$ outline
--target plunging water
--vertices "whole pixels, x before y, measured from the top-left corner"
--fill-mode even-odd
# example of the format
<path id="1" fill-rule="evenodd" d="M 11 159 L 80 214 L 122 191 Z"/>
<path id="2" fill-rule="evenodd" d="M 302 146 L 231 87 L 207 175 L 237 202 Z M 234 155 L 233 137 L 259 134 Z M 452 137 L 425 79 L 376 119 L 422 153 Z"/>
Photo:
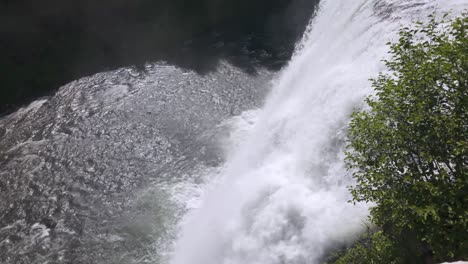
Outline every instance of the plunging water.
<path id="1" fill-rule="evenodd" d="M 226 63 L 221 63 L 216 71 L 202 75 L 162 63 L 148 64 L 144 70 L 125 68 L 80 79 L 61 88 L 56 94 L 0 119 L 0 263 L 24 263 L 227 264 L 315 264 L 332 248 L 349 242 L 365 228 L 368 204 L 350 205 L 347 187 L 353 181 L 343 164 L 343 148 L 349 115 L 355 107 L 361 107 L 364 96 L 373 92 L 368 79 L 385 70 L 380 60 L 387 54 L 386 42 L 395 40 L 398 28 L 433 12 L 442 13 L 452 8 L 455 15 L 468 7 L 467 0 L 323 0 L 290 64 L 279 75 L 259 69 L 257 76 L 250 75 Z"/>
<path id="2" fill-rule="evenodd" d="M 385 43 L 395 39 L 398 28 L 416 19 L 424 19 L 434 11 L 461 10 L 468 5 L 466 1 L 452 0 L 377 1 L 373 0 L 323 0 L 316 16 L 313 20 L 297 54 L 275 83 L 263 109 L 255 113 L 255 123 L 239 146 L 228 149 L 229 158 L 226 165 L 215 182 L 206 187 L 199 206 L 188 213 L 182 224 L 181 234 L 171 264 L 287 264 L 315 263 L 333 246 L 347 242 L 364 228 L 367 212 L 367 205 L 362 204 L 354 206 L 347 202 L 350 198 L 346 187 L 353 182 L 343 163 L 343 147 L 348 119 L 354 107 L 359 107 L 364 96 L 372 92 L 368 79 L 385 70 L 381 61 L 387 50 Z"/>

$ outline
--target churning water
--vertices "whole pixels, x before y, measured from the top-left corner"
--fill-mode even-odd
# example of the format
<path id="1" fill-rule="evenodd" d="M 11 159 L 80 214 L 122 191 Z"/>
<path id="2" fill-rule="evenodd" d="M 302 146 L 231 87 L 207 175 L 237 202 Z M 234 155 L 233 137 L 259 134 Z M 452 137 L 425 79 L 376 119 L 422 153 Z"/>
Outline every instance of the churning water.
<path id="1" fill-rule="evenodd" d="M 352 183 L 350 176 L 343 166 L 343 145 L 349 116 L 354 107 L 359 107 L 364 96 L 372 92 L 368 79 L 385 69 L 381 61 L 387 50 L 385 43 L 395 39 L 398 28 L 414 20 L 424 19 L 434 11 L 439 13 L 453 9 L 455 13 L 468 6 L 467 1 L 427 0 L 398 1 L 392 0 L 323 0 L 297 53 L 276 81 L 263 109 L 256 112 L 250 112 L 238 119 L 251 121 L 236 123 L 250 127 L 237 129 L 245 132 L 234 146 L 228 149 L 228 159 L 225 166 L 218 175 L 213 177 L 215 182 L 205 186 L 198 205 L 187 214 L 181 224 L 180 237 L 176 244 L 170 264 L 293 264 L 318 262 L 326 251 L 335 245 L 345 243 L 363 229 L 367 213 L 367 206 L 363 204 L 354 206 L 346 202 L 350 199 L 346 186 Z"/>
<path id="2" fill-rule="evenodd" d="M 323 0 L 289 64 L 280 74 L 259 70 L 257 75 L 250 75 L 226 63 L 221 63 L 216 71 L 203 75 L 161 63 L 147 65 L 143 71 L 125 68 L 80 79 L 63 87 L 52 97 L 39 101 L 0 120 L 0 263 L 198 264 L 316 264 L 330 249 L 350 242 L 365 227 L 368 204 L 350 205 L 347 187 L 353 181 L 343 164 L 343 148 L 349 116 L 354 108 L 362 106 L 362 99 L 372 92 L 368 79 L 385 70 L 381 60 L 387 53 L 386 42 L 396 39 L 398 28 L 415 20 L 425 20 L 430 13 L 461 13 L 468 5 L 467 0 Z"/>

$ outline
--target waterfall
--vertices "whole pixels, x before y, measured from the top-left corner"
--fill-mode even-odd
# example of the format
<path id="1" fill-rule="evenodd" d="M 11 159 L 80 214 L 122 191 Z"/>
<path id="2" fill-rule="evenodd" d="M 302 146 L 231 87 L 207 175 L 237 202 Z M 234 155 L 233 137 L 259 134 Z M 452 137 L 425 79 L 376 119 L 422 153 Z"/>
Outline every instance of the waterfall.
<path id="1" fill-rule="evenodd" d="M 301 48 L 276 80 L 263 108 L 255 112 L 255 123 L 242 143 L 230 150 L 225 168 L 215 183 L 206 188 L 199 206 L 187 214 L 170 263 L 174 264 L 280 264 L 317 263 L 323 255 L 334 246 L 349 242 L 365 227 L 368 205 L 363 204 L 353 205 L 347 202 L 351 198 L 346 187 L 353 182 L 343 163 L 343 149 L 348 119 L 354 108 L 360 106 L 363 98 L 372 92 L 368 79 L 385 70 L 381 59 L 386 56 L 388 47 L 384 43 L 395 39 L 398 28 L 416 19 L 425 19 L 432 11 L 443 12 L 453 9 L 461 11 L 467 4 L 459 0 L 414 0 L 410 1 L 370 0 L 323 0 L 318 11 L 301 43 L 297 46 Z"/>

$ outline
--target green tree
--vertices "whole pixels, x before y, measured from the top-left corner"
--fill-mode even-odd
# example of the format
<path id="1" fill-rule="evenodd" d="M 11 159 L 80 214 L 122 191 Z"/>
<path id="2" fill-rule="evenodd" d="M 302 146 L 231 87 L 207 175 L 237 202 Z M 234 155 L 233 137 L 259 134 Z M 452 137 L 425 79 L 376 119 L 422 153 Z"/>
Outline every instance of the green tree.
<path id="1" fill-rule="evenodd" d="M 369 229 L 367 232 L 361 235 L 360 239 L 344 251 L 339 251 L 331 255 L 326 263 L 341 264 L 399 264 L 403 261 L 398 257 L 397 248 L 392 241 L 385 236 L 382 231 L 371 232 Z"/>
<path id="2" fill-rule="evenodd" d="M 466 14 L 449 21 L 438 21 L 433 14 L 428 23 L 417 23 L 414 28 L 405 27 L 400 31 L 398 42 L 389 43 L 391 59 L 384 61 L 390 73 L 381 75 L 371 81 L 377 95 L 366 98 L 365 102 L 369 106 L 368 110 L 356 111 L 352 114 L 349 130 L 346 158 L 348 167 L 353 170 L 356 185 L 350 187 L 354 202 L 370 202 L 375 205 L 370 211 L 372 221 L 383 228 L 384 233 L 390 238 L 396 241 L 416 241 L 415 250 L 422 255 L 432 254 L 435 260 L 447 260 L 455 258 L 468 258 L 468 118 L 467 114 L 468 102 L 467 80 L 468 76 L 468 40 L 467 36 L 468 18 Z"/>

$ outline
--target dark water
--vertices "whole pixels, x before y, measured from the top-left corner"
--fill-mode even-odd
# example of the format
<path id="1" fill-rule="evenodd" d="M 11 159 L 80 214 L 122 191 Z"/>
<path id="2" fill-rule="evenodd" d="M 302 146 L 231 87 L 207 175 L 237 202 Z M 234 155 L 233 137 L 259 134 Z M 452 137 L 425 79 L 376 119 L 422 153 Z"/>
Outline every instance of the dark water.
<path id="1" fill-rule="evenodd" d="M 198 180 L 197 171 L 215 169 L 224 159 L 217 141 L 224 130 L 219 124 L 224 120 L 245 110 L 260 106 L 269 86 L 271 73 L 261 70 L 253 77 L 234 67 L 222 63 L 217 70 L 202 76 L 193 71 L 183 70 L 167 65 L 147 65 L 142 72 L 130 67 L 100 74 L 69 83 L 52 98 L 35 102 L 30 106 L 0 120 L 0 263 L 68 263 L 72 264 L 91 263 L 109 264 L 160 263 L 164 243 L 173 240 L 173 229 L 180 209 L 170 200 L 181 191 L 168 191 L 165 187 Z"/>
<path id="2" fill-rule="evenodd" d="M 78 78 L 106 70 L 129 65 L 141 66 L 146 62 L 164 60 L 182 67 L 196 70 L 200 73 L 205 73 L 215 68 L 220 59 L 225 59 L 251 73 L 257 64 L 273 69 L 278 69 L 289 59 L 293 51 L 295 41 L 299 38 L 304 30 L 316 4 L 317 0 L 204 0 L 196 1 L 174 0 L 47 0 L 41 1 L 29 0 L 19 1 L 3 0 L 0 5 L 0 113 L 5 113 L 30 100 L 54 91 L 60 86 Z"/>
<path id="3" fill-rule="evenodd" d="M 275 70 L 281 68 L 291 56 L 295 42 L 302 35 L 317 1 L 301 0 L 248 0 L 159 1 L 141 0 L 65 1 L 51 0 L 39 1 L 20 1 L 3 1 L 0 5 L 0 116 L 0 183 L 0 263 L 69 263 L 73 264 L 90 263 L 163 263 L 166 244 L 174 240 L 174 224 L 183 213 L 172 197 L 181 194 L 167 187 L 189 182 L 200 185 L 199 172 L 214 170 L 223 163 L 223 152 L 218 141 L 228 129 L 219 124 L 243 111 L 261 106 Z M 15 112 L 19 106 L 43 95 L 51 95 Z M 57 87 L 69 82 L 64 86 L 55 94 Z M 163 60 L 168 63 L 146 63 Z"/>

